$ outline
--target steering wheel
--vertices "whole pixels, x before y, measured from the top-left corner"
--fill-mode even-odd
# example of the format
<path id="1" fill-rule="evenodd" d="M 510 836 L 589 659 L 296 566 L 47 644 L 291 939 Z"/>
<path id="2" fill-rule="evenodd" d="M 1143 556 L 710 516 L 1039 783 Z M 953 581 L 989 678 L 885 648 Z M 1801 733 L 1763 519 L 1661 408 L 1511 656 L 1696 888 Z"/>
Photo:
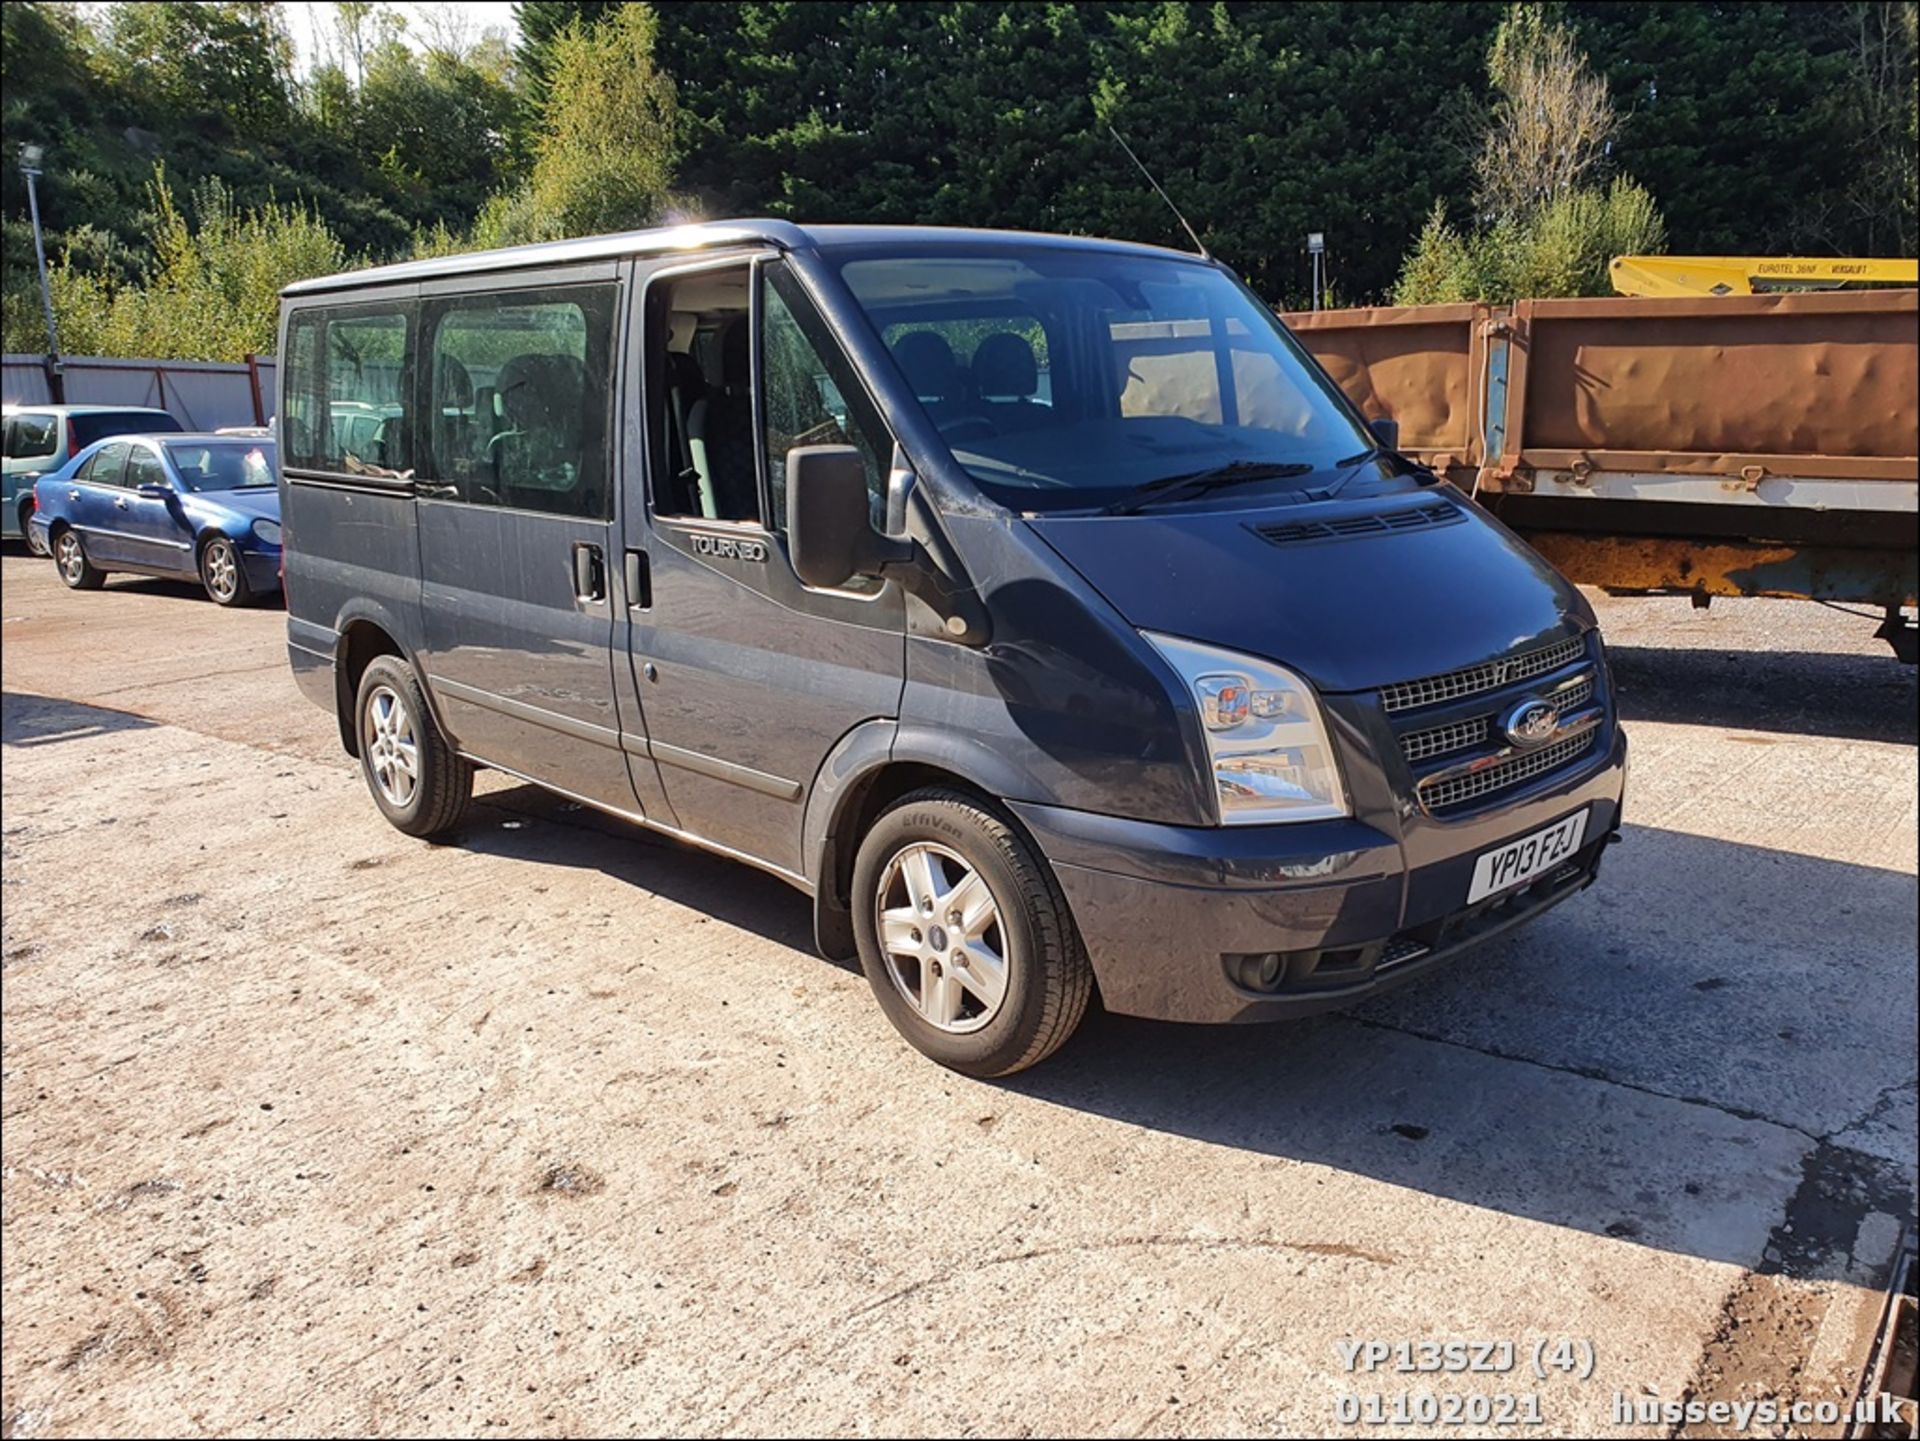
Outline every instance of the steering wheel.
<path id="1" fill-rule="evenodd" d="M 990 438 L 1002 434 L 1000 426 L 993 420 L 984 416 L 972 415 L 953 418 L 935 427 L 942 437 L 951 441 Z"/>

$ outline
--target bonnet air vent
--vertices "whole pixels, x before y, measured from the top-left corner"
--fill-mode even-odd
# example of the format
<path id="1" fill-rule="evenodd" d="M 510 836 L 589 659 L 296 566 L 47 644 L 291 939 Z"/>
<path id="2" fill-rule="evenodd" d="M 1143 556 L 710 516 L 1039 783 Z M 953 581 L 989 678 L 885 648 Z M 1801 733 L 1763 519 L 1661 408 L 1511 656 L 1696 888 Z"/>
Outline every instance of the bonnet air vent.
<path id="1" fill-rule="evenodd" d="M 1433 501 L 1419 506 L 1321 521 L 1263 524 L 1248 527 L 1274 545 L 1333 540 L 1423 529 L 1455 523 L 1464 519 L 1464 511 L 1447 501 Z"/>

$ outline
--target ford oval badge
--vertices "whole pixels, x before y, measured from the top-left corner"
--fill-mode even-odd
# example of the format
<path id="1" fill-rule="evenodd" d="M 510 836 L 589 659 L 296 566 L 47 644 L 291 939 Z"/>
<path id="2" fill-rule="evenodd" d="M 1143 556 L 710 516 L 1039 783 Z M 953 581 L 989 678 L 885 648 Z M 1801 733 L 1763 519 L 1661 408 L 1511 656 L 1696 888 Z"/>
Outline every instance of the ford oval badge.
<path id="1" fill-rule="evenodd" d="M 1529 699 L 1516 706 L 1505 719 L 1504 726 L 1508 738 L 1517 746 L 1528 747 L 1540 745 L 1552 739 L 1558 729 L 1560 718 L 1557 708 L 1543 700 Z"/>

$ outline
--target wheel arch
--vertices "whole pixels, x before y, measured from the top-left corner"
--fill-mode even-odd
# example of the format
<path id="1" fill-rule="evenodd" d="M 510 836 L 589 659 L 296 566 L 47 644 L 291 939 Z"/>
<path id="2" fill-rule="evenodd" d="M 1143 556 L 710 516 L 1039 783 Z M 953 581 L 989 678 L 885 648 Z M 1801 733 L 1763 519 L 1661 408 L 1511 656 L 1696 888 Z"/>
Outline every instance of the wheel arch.
<path id="1" fill-rule="evenodd" d="M 831 750 L 810 791 L 803 828 L 803 863 L 813 888 L 816 947 L 826 956 L 843 961 L 855 955 L 850 902 L 853 861 L 867 828 L 896 800 L 914 791 L 937 786 L 973 795 L 1025 838 L 1045 864 L 1045 853 L 1006 805 L 1006 800 L 1027 798 L 1033 781 L 986 746 L 944 732 L 874 719 L 854 728 Z"/>
<path id="2" fill-rule="evenodd" d="M 354 715 L 359 685 L 368 665 L 381 655 L 396 656 L 412 668 L 420 680 L 434 723 L 451 742 L 425 672 L 415 656 L 399 638 L 399 627 L 383 607 L 359 604 L 342 613 L 336 622 L 336 639 L 333 665 L 336 702 L 336 717 L 343 749 L 354 758 L 360 754 Z"/>

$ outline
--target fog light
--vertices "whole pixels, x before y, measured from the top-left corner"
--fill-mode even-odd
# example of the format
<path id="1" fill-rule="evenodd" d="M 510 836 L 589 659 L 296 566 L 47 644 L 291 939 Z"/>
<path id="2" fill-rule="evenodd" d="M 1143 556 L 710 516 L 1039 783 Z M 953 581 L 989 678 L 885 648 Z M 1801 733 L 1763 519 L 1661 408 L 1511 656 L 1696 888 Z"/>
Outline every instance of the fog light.
<path id="1" fill-rule="evenodd" d="M 1243 954 L 1227 958 L 1229 974 L 1237 984 L 1247 989 L 1270 992 L 1278 989 L 1285 970 L 1284 958 L 1277 952 Z"/>

